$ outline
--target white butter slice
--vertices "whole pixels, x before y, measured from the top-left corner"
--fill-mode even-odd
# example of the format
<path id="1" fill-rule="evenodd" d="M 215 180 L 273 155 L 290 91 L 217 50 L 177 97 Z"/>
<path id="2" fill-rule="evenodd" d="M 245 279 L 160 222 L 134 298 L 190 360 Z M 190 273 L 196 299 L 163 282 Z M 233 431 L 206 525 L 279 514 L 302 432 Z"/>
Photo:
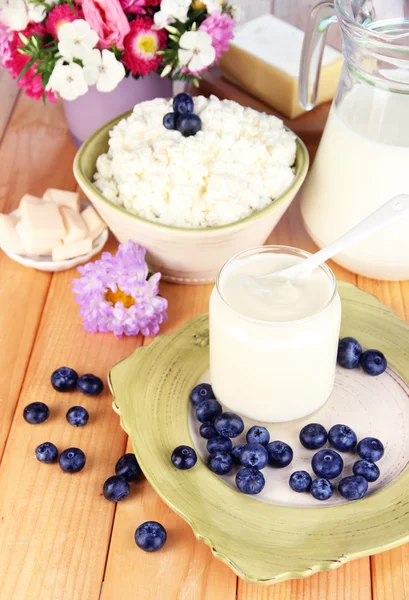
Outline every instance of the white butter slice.
<path id="1" fill-rule="evenodd" d="M 21 199 L 20 203 L 20 207 L 25 204 L 29 203 L 30 204 L 41 204 L 43 203 L 43 199 L 32 195 L 30 194 L 25 194 Z"/>
<path id="2" fill-rule="evenodd" d="M 76 192 L 61 190 L 53 188 L 48 188 L 44 194 L 44 200 L 51 201 L 60 206 L 64 206 L 76 211 L 79 212 L 80 208 L 80 201 L 79 194 Z"/>
<path id="3" fill-rule="evenodd" d="M 92 239 L 88 237 L 85 239 L 68 244 L 64 244 L 60 246 L 53 249 L 52 254 L 52 260 L 57 261 L 66 260 L 89 253 L 92 249 Z"/>
<path id="4" fill-rule="evenodd" d="M 31 231 L 28 233 L 22 221 L 17 224 L 16 229 L 26 254 L 30 256 L 41 256 L 50 255 L 53 249 L 62 245 L 62 241 L 57 238 L 43 238 L 33 235 Z"/>
<path id="5" fill-rule="evenodd" d="M 40 204 L 34 204 L 27 202 L 20 205 L 20 212 L 21 220 L 24 226 L 25 235 L 33 239 L 57 239 L 61 240 L 65 238 L 66 232 L 64 222 L 59 210 L 56 204 L 52 202 L 44 202 Z"/>
<path id="6" fill-rule="evenodd" d="M 10 215 L 0 214 L 0 247 L 7 252 L 21 254 L 25 254 L 22 242 L 17 231 L 17 225 L 20 221 L 17 217 Z"/>
<path id="7" fill-rule="evenodd" d="M 92 206 L 88 206 L 81 214 L 81 218 L 82 217 L 86 225 L 88 230 L 88 234 L 92 240 L 96 239 L 107 227 L 105 223 L 101 219 L 98 214 Z"/>
<path id="8" fill-rule="evenodd" d="M 60 211 L 63 218 L 65 227 L 67 232 L 64 240 L 64 244 L 68 244 L 85 239 L 87 237 L 88 231 L 87 227 L 83 219 L 79 213 L 72 209 L 65 206 L 61 206 Z"/>

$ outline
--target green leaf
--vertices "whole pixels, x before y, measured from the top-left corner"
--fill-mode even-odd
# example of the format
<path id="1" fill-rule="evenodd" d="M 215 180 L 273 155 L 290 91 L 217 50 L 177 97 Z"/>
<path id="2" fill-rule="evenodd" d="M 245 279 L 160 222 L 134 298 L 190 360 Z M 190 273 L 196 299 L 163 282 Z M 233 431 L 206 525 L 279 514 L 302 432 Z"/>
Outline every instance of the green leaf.
<path id="1" fill-rule="evenodd" d="M 36 60 L 34 57 L 30 59 L 23 68 L 19 75 L 17 79 L 17 81 L 20 81 L 32 66 L 35 64 Z"/>

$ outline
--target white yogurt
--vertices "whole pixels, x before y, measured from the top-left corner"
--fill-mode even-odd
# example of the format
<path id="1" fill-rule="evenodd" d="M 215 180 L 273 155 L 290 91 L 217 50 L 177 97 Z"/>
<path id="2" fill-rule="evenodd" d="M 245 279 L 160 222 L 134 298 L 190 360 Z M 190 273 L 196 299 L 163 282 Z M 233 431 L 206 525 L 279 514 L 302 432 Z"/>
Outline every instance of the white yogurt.
<path id="1" fill-rule="evenodd" d="M 293 284 L 279 279 L 260 284 L 268 291 L 259 293 L 247 285 L 246 277 L 274 272 L 295 264 L 310 255 L 304 251 L 280 246 L 271 246 L 250 250 L 236 256 L 223 267 L 210 299 L 210 368 L 212 385 L 217 398 L 232 410 L 246 417 L 263 422 L 279 422 L 297 419 L 314 412 L 326 402 L 333 390 L 341 315 L 341 304 L 333 274 L 327 266 L 320 267 L 307 277 Z"/>

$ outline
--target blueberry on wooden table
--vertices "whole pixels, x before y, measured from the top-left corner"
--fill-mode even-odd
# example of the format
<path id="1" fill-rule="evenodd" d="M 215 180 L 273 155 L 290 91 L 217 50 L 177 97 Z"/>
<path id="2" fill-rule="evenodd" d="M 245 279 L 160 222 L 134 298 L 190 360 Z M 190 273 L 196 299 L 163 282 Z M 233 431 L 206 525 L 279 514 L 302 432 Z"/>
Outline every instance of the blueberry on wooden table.
<path id="1" fill-rule="evenodd" d="M 86 425 L 89 419 L 89 415 L 87 410 L 83 407 L 79 406 L 74 406 L 69 409 L 66 414 L 66 418 L 69 424 L 76 427 L 81 427 Z"/>
<path id="2" fill-rule="evenodd" d="M 83 451 L 78 448 L 73 447 L 67 449 L 62 452 L 59 458 L 59 465 L 62 470 L 67 473 L 75 473 L 80 471 L 84 468 L 86 461 L 86 457 Z"/>
<path id="3" fill-rule="evenodd" d="M 26 421 L 31 424 L 38 424 L 42 423 L 48 419 L 50 412 L 48 406 L 42 402 L 33 402 L 25 407 L 23 412 L 23 416 Z"/>
<path id="4" fill-rule="evenodd" d="M 85 374 L 78 378 L 77 385 L 77 389 L 82 393 L 86 395 L 92 396 L 96 396 L 102 393 L 104 386 L 102 380 L 98 377 L 92 374 Z"/>
<path id="5" fill-rule="evenodd" d="M 103 486 L 103 494 L 106 499 L 112 502 L 118 502 L 122 500 L 127 497 L 130 491 L 129 484 L 123 476 L 115 475 L 108 478 L 105 482 Z"/>
<path id="6" fill-rule="evenodd" d="M 142 472 L 134 453 L 126 453 L 118 460 L 115 467 L 115 471 L 116 475 L 124 477 L 128 482 L 137 480 Z"/>
<path id="7" fill-rule="evenodd" d="M 49 442 L 45 442 L 39 445 L 38 445 L 35 451 L 36 456 L 37 460 L 44 463 L 49 464 L 56 462 L 58 455 L 58 449 L 53 443 Z"/>
<path id="8" fill-rule="evenodd" d="M 155 552 L 161 549 L 167 541 L 167 534 L 165 528 L 159 523 L 155 521 L 148 521 L 142 524 L 135 530 L 135 542 L 139 548 L 147 552 Z"/>
<path id="9" fill-rule="evenodd" d="M 75 390 L 77 384 L 78 378 L 78 374 L 74 369 L 67 367 L 60 367 L 52 373 L 51 378 L 51 383 L 55 390 L 59 392 L 69 392 Z"/>

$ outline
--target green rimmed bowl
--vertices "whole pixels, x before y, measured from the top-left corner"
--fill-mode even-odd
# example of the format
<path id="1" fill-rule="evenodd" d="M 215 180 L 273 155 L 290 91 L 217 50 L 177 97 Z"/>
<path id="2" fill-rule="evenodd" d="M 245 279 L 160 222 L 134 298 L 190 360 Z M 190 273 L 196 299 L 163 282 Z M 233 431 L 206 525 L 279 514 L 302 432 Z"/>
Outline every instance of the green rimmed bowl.
<path id="1" fill-rule="evenodd" d="M 409 473 L 406 468 L 409 460 L 409 438 L 406 425 L 409 415 L 408 383 L 409 379 L 409 326 L 375 298 L 344 282 L 339 282 L 339 290 L 343 304 L 342 335 L 355 335 L 365 347 L 378 347 L 386 354 L 391 368 L 379 378 L 367 378 L 359 372 L 349 391 L 346 378 L 340 382 L 340 405 L 347 396 L 352 418 L 354 402 L 365 405 L 355 412 L 368 421 L 361 422 L 357 430 L 359 438 L 377 432 L 385 443 L 385 457 L 379 465 L 386 478 L 377 488 L 376 482 L 367 497 L 357 502 L 299 506 L 275 499 L 263 502 L 240 493 L 209 471 L 201 459 L 191 471 L 177 471 L 170 462 L 171 451 L 178 445 L 184 443 L 195 445 L 190 424 L 189 392 L 208 369 L 208 315 L 197 317 L 175 333 L 157 338 L 151 345 L 141 349 L 112 369 L 109 378 L 115 409 L 119 412 L 122 426 L 131 437 L 137 457 L 148 480 L 168 505 L 190 524 L 197 538 L 208 544 L 216 556 L 231 567 L 242 579 L 262 584 L 269 584 L 292 578 L 303 578 L 319 571 L 333 569 L 352 559 L 389 549 L 409 540 Z M 375 425 L 384 429 L 373 431 L 371 412 L 384 411 Z M 365 400 L 365 381 L 375 387 Z M 303 423 L 296 422 L 293 426 L 299 431 Z"/>
<path id="2" fill-rule="evenodd" d="M 129 112 L 111 121 L 96 132 L 82 145 L 75 158 L 74 165 L 74 175 L 83 192 L 92 203 L 120 242 L 132 240 L 147 248 L 147 258 L 152 271 L 161 271 L 164 279 L 177 283 L 205 283 L 214 281 L 217 274 L 227 260 L 244 249 L 262 245 L 294 199 L 306 176 L 309 164 L 309 155 L 304 143 L 297 137 L 296 176 L 291 187 L 280 197 L 275 200 L 267 207 L 238 222 L 226 226 L 203 229 L 190 229 L 173 227 L 151 222 L 129 212 L 105 198 L 93 185 L 93 177 L 96 171 L 97 158 L 108 150 L 109 131 L 120 121 L 132 113 Z"/>

